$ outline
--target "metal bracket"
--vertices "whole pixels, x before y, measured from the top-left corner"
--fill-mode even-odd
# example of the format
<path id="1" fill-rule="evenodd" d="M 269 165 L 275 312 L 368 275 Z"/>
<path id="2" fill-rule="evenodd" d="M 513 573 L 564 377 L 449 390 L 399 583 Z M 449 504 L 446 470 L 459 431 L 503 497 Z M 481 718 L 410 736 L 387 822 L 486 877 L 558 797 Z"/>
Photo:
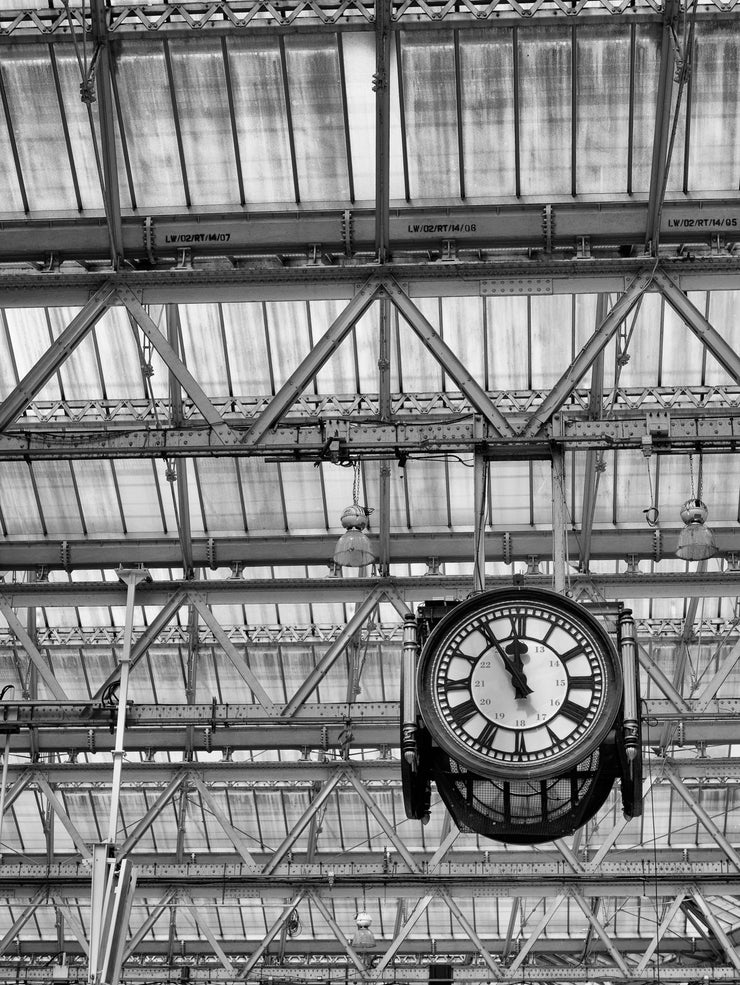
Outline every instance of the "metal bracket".
<path id="1" fill-rule="evenodd" d="M 591 245 L 590 236 L 584 235 L 576 236 L 576 259 L 591 259 Z"/>
<path id="2" fill-rule="evenodd" d="M 446 239 L 442 241 L 442 252 L 440 257 L 440 261 L 445 262 L 453 262 L 458 259 L 457 252 L 456 241 L 451 239 Z"/>
<path id="3" fill-rule="evenodd" d="M 144 247 L 146 251 L 148 260 L 152 265 L 156 265 L 156 259 L 154 254 L 155 242 L 155 230 L 153 218 L 150 216 L 146 216 L 144 222 L 143 235 Z"/>
<path id="4" fill-rule="evenodd" d="M 177 248 L 177 254 L 176 269 L 192 269 L 192 251 L 189 247 Z"/>
<path id="5" fill-rule="evenodd" d="M 628 554 L 625 558 L 627 566 L 627 572 L 630 574 L 640 574 L 640 570 L 639 566 L 640 562 L 640 557 L 636 554 Z"/>
<path id="6" fill-rule="evenodd" d="M 512 537 L 509 531 L 503 533 L 503 560 L 505 564 L 510 564 L 513 562 L 512 545 Z"/>
<path id="7" fill-rule="evenodd" d="M 544 206 L 542 216 L 542 228 L 545 245 L 545 252 L 549 254 L 553 248 L 553 241 L 555 225 L 555 219 L 552 205 L 548 204 Z"/>
<path id="8" fill-rule="evenodd" d="M 206 550 L 207 561 L 211 570 L 217 570 L 216 543 L 213 537 L 209 537 L 207 541 Z"/>
<path id="9" fill-rule="evenodd" d="M 352 247 L 353 221 L 353 216 L 351 210 L 344 210 L 341 220 L 341 232 L 344 243 L 346 256 L 351 257 L 353 252 Z"/>
<path id="10" fill-rule="evenodd" d="M 534 555 L 527 555 L 526 563 L 527 562 L 526 574 L 535 575 L 540 573 L 540 560 L 538 556 Z"/>

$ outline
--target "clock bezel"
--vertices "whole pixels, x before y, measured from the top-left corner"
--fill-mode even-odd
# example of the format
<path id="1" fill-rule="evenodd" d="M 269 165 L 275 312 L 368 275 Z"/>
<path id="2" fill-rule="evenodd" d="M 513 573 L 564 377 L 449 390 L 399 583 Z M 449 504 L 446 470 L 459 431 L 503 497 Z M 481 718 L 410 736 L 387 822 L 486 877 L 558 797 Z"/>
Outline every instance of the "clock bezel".
<path id="1" fill-rule="evenodd" d="M 442 618 L 432 630 L 423 647 L 417 670 L 417 697 L 422 718 L 434 741 L 454 759 L 480 775 L 504 779 L 536 779 L 567 771 L 599 747 L 613 727 L 621 708 L 622 696 L 622 680 L 621 663 L 615 646 L 606 629 L 595 615 L 573 600 L 549 589 L 512 586 L 480 593 L 463 601 Z M 536 609 L 543 606 L 556 610 L 587 638 L 598 654 L 604 669 L 604 679 L 601 685 L 601 703 L 591 722 L 569 745 L 545 758 L 501 761 L 472 748 L 458 737 L 446 720 L 440 705 L 434 678 L 444 657 L 447 645 L 463 625 L 490 607 L 513 605 L 527 609 Z"/>

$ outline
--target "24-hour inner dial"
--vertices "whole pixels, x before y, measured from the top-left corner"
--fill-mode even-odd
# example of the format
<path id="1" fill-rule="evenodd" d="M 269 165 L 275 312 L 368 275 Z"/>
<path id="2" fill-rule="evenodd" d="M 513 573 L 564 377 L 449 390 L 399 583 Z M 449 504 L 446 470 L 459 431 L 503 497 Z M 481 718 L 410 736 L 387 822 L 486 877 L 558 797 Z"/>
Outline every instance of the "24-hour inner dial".
<path id="1" fill-rule="evenodd" d="M 440 727 L 437 737 L 453 754 L 460 749 L 469 752 L 471 764 L 497 765 L 506 771 L 526 764 L 532 775 L 546 775 L 552 764 L 569 758 L 569 753 L 603 732 L 607 693 L 611 695 L 614 672 L 604 654 L 604 643 L 591 632 L 588 624 L 553 605 L 509 604 L 496 605 L 473 612 L 445 633 L 423 676 L 429 684 L 434 713 L 431 731 L 435 732 L 435 718 Z"/>

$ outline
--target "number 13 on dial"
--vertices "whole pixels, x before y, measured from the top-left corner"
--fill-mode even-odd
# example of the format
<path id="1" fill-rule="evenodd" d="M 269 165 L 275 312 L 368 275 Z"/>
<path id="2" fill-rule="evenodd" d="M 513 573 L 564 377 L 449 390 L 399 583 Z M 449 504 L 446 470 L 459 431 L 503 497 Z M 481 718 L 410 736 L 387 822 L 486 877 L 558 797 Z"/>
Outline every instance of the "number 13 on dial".
<path id="1" fill-rule="evenodd" d="M 432 631 L 422 651 L 417 680 L 419 706 L 425 723 L 433 738 L 452 758 L 481 775 L 518 779 L 550 777 L 567 770 L 593 753 L 611 729 L 620 707 L 622 686 L 619 659 L 609 634 L 592 614 L 568 598 L 544 589 L 510 588 L 484 593 L 457 605 Z"/>

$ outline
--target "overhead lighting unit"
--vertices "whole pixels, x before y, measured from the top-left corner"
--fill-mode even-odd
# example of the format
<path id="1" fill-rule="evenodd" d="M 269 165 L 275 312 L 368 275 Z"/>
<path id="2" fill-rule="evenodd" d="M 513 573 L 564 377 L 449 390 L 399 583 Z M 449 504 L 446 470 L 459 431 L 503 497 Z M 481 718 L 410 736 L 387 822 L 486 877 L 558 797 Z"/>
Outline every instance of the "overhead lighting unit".
<path id="1" fill-rule="evenodd" d="M 361 568 L 373 563 L 376 559 L 372 546 L 365 531 L 368 516 L 373 510 L 365 506 L 360 506 L 358 502 L 360 477 L 359 462 L 354 462 L 353 467 L 354 471 L 353 490 L 353 504 L 345 509 L 341 516 L 340 521 L 345 530 L 338 540 L 333 555 L 334 565 Z"/>
<path id="2" fill-rule="evenodd" d="M 697 561 L 707 559 L 717 555 L 718 551 L 712 530 L 706 525 L 708 510 L 705 504 L 699 498 L 694 498 L 686 501 L 681 508 L 680 515 L 685 525 L 680 535 L 676 555 L 680 559 L 690 561 Z"/>

